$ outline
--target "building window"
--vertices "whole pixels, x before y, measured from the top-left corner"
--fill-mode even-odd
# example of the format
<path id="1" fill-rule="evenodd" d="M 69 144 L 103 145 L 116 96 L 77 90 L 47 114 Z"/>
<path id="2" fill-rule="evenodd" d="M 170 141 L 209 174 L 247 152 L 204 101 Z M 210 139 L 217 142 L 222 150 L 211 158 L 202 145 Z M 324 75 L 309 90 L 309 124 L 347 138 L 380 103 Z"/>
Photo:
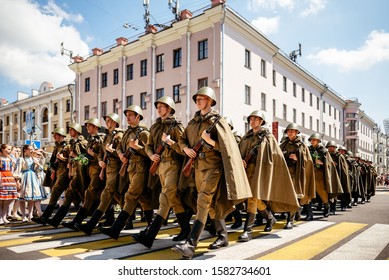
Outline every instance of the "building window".
<path id="1" fill-rule="evenodd" d="M 127 107 L 133 105 L 133 95 L 129 95 L 131 96 L 127 96 L 126 99 L 126 105 Z"/>
<path id="2" fill-rule="evenodd" d="M 287 121 L 287 105 L 285 104 L 283 104 L 283 120 Z"/>
<path id="3" fill-rule="evenodd" d="M 252 69 L 251 68 L 251 55 L 250 51 L 246 49 L 245 52 L 245 67 Z"/>
<path id="4" fill-rule="evenodd" d="M 107 87 L 108 79 L 107 72 L 103 73 L 102 72 L 101 78 L 102 78 L 101 82 L 101 86 L 102 88 Z"/>
<path id="5" fill-rule="evenodd" d="M 26 111 L 23 111 L 23 122 L 26 122 Z"/>
<path id="6" fill-rule="evenodd" d="M 160 54 L 162 55 L 157 55 L 156 60 L 156 72 L 159 72 L 164 71 L 164 54 Z"/>
<path id="7" fill-rule="evenodd" d="M 276 86 L 276 72 L 274 69 L 272 73 L 273 73 L 272 79 L 273 81 L 273 86 Z"/>
<path id="8" fill-rule="evenodd" d="M 13 123 L 18 124 L 18 116 L 19 115 L 15 114 L 14 117 L 15 122 Z"/>
<path id="9" fill-rule="evenodd" d="M 309 127 L 312 131 L 313 129 L 313 118 L 311 115 L 309 118 Z"/>
<path id="10" fill-rule="evenodd" d="M 89 115 L 90 115 L 89 110 L 90 112 L 89 107 L 90 109 L 89 105 L 88 105 L 84 107 L 84 120 L 88 120 L 90 118 Z"/>
<path id="11" fill-rule="evenodd" d="M 311 92 L 310 94 L 310 105 L 312 108 L 313 104 L 313 96 Z"/>
<path id="12" fill-rule="evenodd" d="M 329 130 L 329 137 L 333 137 L 330 135 L 332 134 L 331 127 L 331 126 L 330 123 L 328 128 Z"/>
<path id="13" fill-rule="evenodd" d="M 118 108 L 117 107 L 118 99 L 113 99 L 113 112 L 117 114 L 118 114 Z"/>
<path id="14" fill-rule="evenodd" d="M 302 112 L 301 118 L 303 119 L 301 121 L 302 127 L 305 127 L 305 113 Z"/>
<path id="15" fill-rule="evenodd" d="M 336 121 L 337 117 L 337 111 L 334 107 L 334 118 Z"/>
<path id="16" fill-rule="evenodd" d="M 325 128 L 326 124 L 327 123 L 323 122 L 323 129 L 322 133 L 325 134 L 326 132 L 326 126 Z"/>
<path id="17" fill-rule="evenodd" d="M 6 118 L 6 126 L 9 126 L 10 124 L 10 120 L 8 115 Z"/>
<path id="18" fill-rule="evenodd" d="M 250 105 L 251 103 L 251 89 L 250 87 L 246 85 L 245 88 L 245 104 Z"/>
<path id="19" fill-rule="evenodd" d="M 140 99 L 141 103 L 140 101 L 141 105 L 140 103 L 142 109 L 146 109 L 147 108 L 146 101 L 146 94 L 148 93 L 144 92 L 140 94 Z"/>
<path id="20" fill-rule="evenodd" d="M 66 132 L 69 133 L 70 126 L 69 128 L 70 122 L 66 122 L 66 127 L 65 125 L 66 129 Z"/>
<path id="21" fill-rule="evenodd" d="M 293 109 L 293 122 L 296 123 L 297 123 L 297 113 L 296 109 Z"/>
<path id="22" fill-rule="evenodd" d="M 272 103 L 273 107 L 272 105 L 273 108 L 273 116 L 276 116 L 276 101 L 274 98 Z"/>
<path id="23" fill-rule="evenodd" d="M 287 92 L 287 79 L 284 75 L 283 80 L 283 91 Z"/>
<path id="24" fill-rule="evenodd" d="M 180 47 L 179 49 L 173 50 L 173 68 L 180 67 L 182 64 L 182 50 Z"/>
<path id="25" fill-rule="evenodd" d="M 180 86 L 182 85 L 178 84 L 180 85 L 174 85 L 173 88 L 173 99 L 175 103 L 179 103 L 181 102 L 180 95 Z"/>
<path id="26" fill-rule="evenodd" d="M 317 119 L 316 122 L 316 131 L 319 132 L 320 131 L 319 124 L 319 119 Z"/>
<path id="27" fill-rule="evenodd" d="M 58 103 L 54 103 L 53 108 L 53 112 L 54 110 L 53 114 L 56 115 L 58 114 Z"/>
<path id="28" fill-rule="evenodd" d="M 266 61 L 262 59 L 261 60 L 261 76 L 265 78 L 266 78 Z"/>
<path id="29" fill-rule="evenodd" d="M 318 96 L 317 99 L 317 110 L 320 110 L 320 101 Z"/>
<path id="30" fill-rule="evenodd" d="M 140 71 L 140 76 L 142 77 L 147 76 L 147 59 L 143 60 L 140 63 L 141 68 Z"/>
<path id="31" fill-rule="evenodd" d="M 107 102 L 105 101 L 103 102 L 101 102 L 101 116 L 106 116 L 107 114 Z"/>
<path id="32" fill-rule="evenodd" d="M 198 41 L 198 60 L 200 60 L 208 58 L 208 40 Z"/>
<path id="33" fill-rule="evenodd" d="M 66 102 L 66 112 L 70 112 L 71 108 L 71 104 L 70 99 L 67 99 Z"/>
<path id="34" fill-rule="evenodd" d="M 118 69 L 114 69 L 113 72 L 113 84 L 115 85 L 119 83 L 119 71 Z"/>
<path id="35" fill-rule="evenodd" d="M 305 90 L 303 87 L 301 90 L 301 94 L 302 102 L 305 102 Z"/>
<path id="36" fill-rule="evenodd" d="M 297 97 L 297 88 L 296 83 L 293 83 L 293 96 L 296 97 Z"/>
<path id="37" fill-rule="evenodd" d="M 245 133 L 247 133 L 250 129 L 250 124 L 246 122 L 245 123 Z"/>
<path id="38" fill-rule="evenodd" d="M 85 92 L 89 92 L 90 90 L 90 78 L 88 77 L 89 78 L 85 78 Z"/>
<path id="39" fill-rule="evenodd" d="M 266 111 L 266 95 L 265 93 L 261 93 L 261 109 L 262 111 Z"/>
<path id="40" fill-rule="evenodd" d="M 329 114 L 330 117 L 332 113 L 332 108 L 330 104 L 329 105 L 329 110 L 328 108 Z"/>
<path id="41" fill-rule="evenodd" d="M 323 113 L 327 112 L 326 111 L 326 104 L 324 100 L 323 102 Z"/>
<path id="42" fill-rule="evenodd" d="M 126 78 L 127 82 L 129 80 L 133 80 L 133 64 L 130 64 L 126 66 Z"/>
<path id="43" fill-rule="evenodd" d="M 55 123 L 53 126 L 54 130 L 58 127 L 58 124 Z"/>
<path id="44" fill-rule="evenodd" d="M 208 78 L 201 78 L 203 79 L 198 79 L 198 89 L 202 88 L 203 87 L 208 86 Z"/>
<path id="45" fill-rule="evenodd" d="M 157 89 L 156 92 L 156 100 L 158 100 L 160 98 L 164 96 L 164 88 L 160 88 L 162 89 Z"/>

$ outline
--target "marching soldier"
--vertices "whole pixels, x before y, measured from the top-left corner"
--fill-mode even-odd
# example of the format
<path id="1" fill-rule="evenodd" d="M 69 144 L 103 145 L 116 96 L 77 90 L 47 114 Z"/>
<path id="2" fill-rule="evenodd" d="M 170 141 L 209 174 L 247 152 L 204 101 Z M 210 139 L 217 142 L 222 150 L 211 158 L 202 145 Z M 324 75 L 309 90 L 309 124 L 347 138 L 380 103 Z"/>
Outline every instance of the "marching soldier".
<path id="1" fill-rule="evenodd" d="M 351 204 L 351 183 L 349 175 L 349 166 L 345 156 L 344 156 L 347 151 L 345 147 L 343 146 L 339 146 L 336 152 L 332 154 L 331 155 L 335 164 L 342 187 L 344 193 L 340 195 L 341 199 L 341 211 L 345 211 L 347 207 Z"/>
<path id="2" fill-rule="evenodd" d="M 115 191 L 119 183 L 119 178 L 118 174 L 121 166 L 121 162 L 117 153 L 116 148 L 120 145 L 123 134 L 123 132 L 120 126 L 120 117 L 114 112 L 103 117 L 105 121 L 109 133 L 106 136 L 102 148 L 98 157 L 99 165 L 101 168 L 100 179 L 106 178 L 105 187 L 100 196 L 100 203 L 90 219 L 86 224 L 76 223 L 74 225 L 77 229 L 83 231 L 85 234 L 90 235 L 100 219 L 105 212 L 107 215 L 107 219 L 113 219 L 113 213 L 112 205 Z M 109 217 L 108 211 L 111 213 Z"/>
<path id="3" fill-rule="evenodd" d="M 69 133 L 71 137 L 69 144 L 66 148 L 69 148 L 69 159 L 68 163 L 70 183 L 68 187 L 65 192 L 65 198 L 64 202 L 53 217 L 46 222 L 56 228 L 58 227 L 60 223 L 66 215 L 71 205 L 71 203 L 76 201 L 79 203 L 84 200 L 84 184 L 87 180 L 85 171 L 85 167 L 79 160 L 79 156 L 84 155 L 86 151 L 87 141 L 82 134 L 82 129 L 80 124 L 76 123 L 71 123 L 69 126 Z"/>
<path id="4" fill-rule="evenodd" d="M 133 236 L 137 241 L 150 249 L 162 225 L 167 218 L 169 213 L 169 209 L 172 208 L 176 216 L 181 229 L 180 233 L 172 241 L 181 241 L 186 239 L 190 231 L 190 226 L 188 217 L 178 195 L 178 181 L 181 169 L 183 157 L 183 153 L 178 144 L 178 138 L 184 133 L 184 128 L 182 124 L 178 122 L 175 115 L 175 103 L 170 97 L 164 96 L 157 100 L 155 103 L 159 116 L 154 124 L 150 127 L 150 136 L 145 150 L 153 164 L 150 170 L 158 174 L 162 187 L 159 199 L 159 208 L 156 216 L 148 230 Z M 153 171 L 153 166 L 157 166 Z"/>
<path id="5" fill-rule="evenodd" d="M 215 224 L 218 235 L 228 236 L 224 219 L 233 209 L 233 205 L 238 203 L 251 196 L 251 193 L 240 155 L 238 146 L 232 132 L 225 119 L 221 117 L 217 111 L 211 109 L 216 103 L 216 96 L 214 91 L 209 87 L 204 87 L 199 89 L 192 97 L 198 109 L 193 118 L 188 124 L 183 134 L 179 139 L 179 145 L 189 159 L 189 167 L 191 162 L 194 162 L 194 176 L 197 192 L 197 213 L 190 234 L 184 243 L 175 245 L 172 250 L 184 257 L 188 259 L 192 258 L 207 219 L 209 208 L 212 207 L 215 211 Z M 226 184 L 218 185 L 223 173 Z M 186 165 L 183 170 L 184 174 L 188 175 Z"/>
<path id="6" fill-rule="evenodd" d="M 38 218 L 34 217 L 30 220 L 40 224 L 46 225 L 48 218 L 50 217 L 54 210 L 58 200 L 62 193 L 66 190 L 69 185 L 69 180 L 67 166 L 69 155 L 68 143 L 65 139 L 66 135 L 66 130 L 63 128 L 57 128 L 52 132 L 55 142 L 55 147 L 53 151 L 52 156 L 50 160 L 50 167 L 51 173 L 50 178 L 54 183 L 52 188 L 49 202 L 46 208 L 41 217 Z"/>
<path id="7" fill-rule="evenodd" d="M 129 127 L 126 131 L 121 143 L 117 148 L 117 152 L 121 162 L 125 166 L 128 164 L 127 168 L 129 181 L 129 186 L 124 198 L 124 205 L 119 215 L 111 227 L 100 227 L 99 229 L 105 234 L 114 239 L 118 239 L 120 233 L 127 221 L 135 210 L 138 202 L 140 203 L 147 219 L 149 224 L 151 223 L 153 212 L 150 199 L 144 195 L 147 181 L 149 162 L 145 149 L 146 144 L 149 138 L 149 132 L 147 128 L 139 123 L 143 118 L 143 110 L 137 105 L 131 105 L 123 112 L 126 116 Z"/>
<path id="8" fill-rule="evenodd" d="M 105 134 L 97 132 L 101 127 L 100 121 L 96 118 L 91 118 L 85 122 L 86 128 L 89 135 L 86 150 L 86 156 L 88 159 L 88 166 L 89 184 L 84 194 L 84 200 L 82 206 L 78 210 L 77 214 L 72 221 L 64 222 L 61 223 L 63 226 L 74 230 L 78 230 L 75 226 L 76 223 L 81 224 L 82 220 L 86 217 L 88 212 L 91 208 L 93 204 L 97 202 L 104 187 L 104 183 L 99 177 L 101 170 L 101 168 L 98 163 L 98 158 L 99 154 L 102 149 Z"/>
<path id="9" fill-rule="evenodd" d="M 355 194 L 356 191 L 356 195 L 358 198 L 358 180 L 356 180 L 356 167 L 354 163 L 354 159 L 352 157 L 352 152 L 347 150 L 344 146 L 340 146 L 338 149 L 339 153 L 343 155 L 345 159 L 348 166 L 349 183 L 350 187 L 350 192 L 351 198 L 354 198 Z M 352 208 L 352 202 L 350 199 L 350 201 L 346 206 L 346 208 Z"/>
<path id="10" fill-rule="evenodd" d="M 301 138 L 298 134 L 300 133 L 298 125 L 294 123 L 290 123 L 285 130 L 286 135 L 283 141 L 281 142 L 280 147 L 283 153 L 288 166 L 289 172 L 293 182 L 295 191 L 299 200 L 300 205 L 308 204 L 315 196 L 316 190 L 314 176 L 313 164 L 308 147 L 303 142 Z M 287 229 L 292 229 L 296 212 L 287 212 L 287 222 L 284 228 Z"/>
<path id="11" fill-rule="evenodd" d="M 246 242 L 252 239 L 252 232 L 254 224 L 255 216 L 258 210 L 261 215 L 267 222 L 264 231 L 269 233 L 276 221 L 269 208 L 275 212 L 295 212 L 299 207 L 299 205 L 291 177 L 290 177 L 286 162 L 274 136 L 267 129 L 262 126 L 266 124 L 264 114 L 257 110 L 248 115 L 247 122 L 250 124 L 251 128 L 243 137 L 239 145 L 244 167 L 245 167 L 253 196 L 248 199 L 247 212 L 247 217 L 244 226 L 244 230 L 243 234 L 239 236 L 238 241 L 242 242 Z"/>

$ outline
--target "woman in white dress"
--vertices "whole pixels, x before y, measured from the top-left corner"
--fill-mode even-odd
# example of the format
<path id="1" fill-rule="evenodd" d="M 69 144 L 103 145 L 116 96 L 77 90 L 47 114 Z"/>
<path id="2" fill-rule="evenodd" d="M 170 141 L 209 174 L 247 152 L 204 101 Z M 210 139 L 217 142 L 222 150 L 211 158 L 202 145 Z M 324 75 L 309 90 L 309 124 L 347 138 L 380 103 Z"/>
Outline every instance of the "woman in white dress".
<path id="1" fill-rule="evenodd" d="M 45 192 L 40 180 L 39 177 L 43 168 L 40 161 L 37 157 L 33 157 L 34 149 L 31 145 L 24 145 L 22 149 L 22 156 L 19 160 L 18 167 L 15 173 L 15 177 L 21 179 L 20 199 L 24 200 L 27 204 L 28 214 L 28 219 L 26 215 L 25 207 L 21 206 L 22 214 L 22 222 L 30 221 L 33 215 L 34 205 L 39 215 L 41 215 L 41 211 L 40 202 L 48 197 Z"/>

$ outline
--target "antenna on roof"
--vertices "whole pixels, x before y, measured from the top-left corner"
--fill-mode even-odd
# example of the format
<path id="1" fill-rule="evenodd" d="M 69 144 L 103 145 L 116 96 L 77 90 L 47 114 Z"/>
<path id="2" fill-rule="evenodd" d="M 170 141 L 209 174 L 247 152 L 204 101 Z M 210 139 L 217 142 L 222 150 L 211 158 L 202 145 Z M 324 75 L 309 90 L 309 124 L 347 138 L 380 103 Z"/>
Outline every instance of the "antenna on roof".
<path id="1" fill-rule="evenodd" d="M 151 1 L 147 0 L 143 0 L 143 5 L 145 9 L 144 19 L 145 21 L 145 30 L 147 31 L 148 28 L 150 24 L 150 17 L 149 2 Z"/>
<path id="2" fill-rule="evenodd" d="M 60 52 L 62 56 L 66 55 L 69 56 L 70 60 L 71 63 L 72 61 L 73 55 L 73 51 L 69 50 L 65 48 L 64 47 L 64 42 L 61 42 L 60 47 Z"/>
<path id="3" fill-rule="evenodd" d="M 168 0 L 168 4 L 170 9 L 171 9 L 173 14 L 174 14 L 176 22 L 177 21 L 180 19 L 179 0 Z M 174 3 L 174 7 L 173 5 Z"/>
<path id="4" fill-rule="evenodd" d="M 289 55 L 289 57 L 292 61 L 296 62 L 297 60 L 297 56 L 300 56 L 301 58 L 302 52 L 301 43 L 299 43 L 299 49 L 297 50 L 292 51 Z"/>

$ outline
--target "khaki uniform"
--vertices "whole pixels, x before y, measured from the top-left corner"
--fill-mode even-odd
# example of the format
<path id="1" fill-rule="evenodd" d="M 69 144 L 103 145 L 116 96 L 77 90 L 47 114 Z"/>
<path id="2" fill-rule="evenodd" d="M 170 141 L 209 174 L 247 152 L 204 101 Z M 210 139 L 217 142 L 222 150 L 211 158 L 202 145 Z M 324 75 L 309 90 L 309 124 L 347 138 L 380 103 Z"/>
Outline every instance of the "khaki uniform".
<path id="1" fill-rule="evenodd" d="M 139 139 L 139 145 L 143 147 L 138 150 L 131 152 L 127 169 L 129 181 L 129 186 L 127 192 L 125 193 L 123 210 L 131 215 L 135 209 L 139 201 L 143 210 L 152 210 L 150 200 L 148 197 L 141 195 L 144 193 L 147 181 L 146 180 L 148 174 L 149 160 L 145 152 L 144 147 L 145 147 L 149 137 L 149 130 L 144 126 L 137 126 L 135 127 L 129 127 L 124 134 L 121 144 L 117 150 L 118 153 L 125 154 L 130 148 L 129 144 L 131 139 Z"/>
<path id="2" fill-rule="evenodd" d="M 49 203 L 47 204 L 55 206 L 58 200 L 62 193 L 66 190 L 69 185 L 69 181 L 67 165 L 67 160 L 69 157 L 69 147 L 67 141 L 63 141 L 60 143 L 56 143 L 56 146 L 53 152 L 53 156 L 55 156 L 55 158 L 57 154 L 62 154 L 66 160 L 64 161 L 58 159 L 49 167 L 55 171 L 55 182 L 52 188 Z"/>
<path id="3" fill-rule="evenodd" d="M 148 156 L 150 157 L 155 154 L 158 147 L 162 144 L 161 140 L 163 132 L 167 132 L 170 127 L 174 127 L 170 133 L 170 137 L 175 143 L 171 146 L 164 144 L 165 146 L 161 155 L 161 159 L 157 171 L 162 187 L 159 199 L 159 205 L 158 214 L 165 219 L 168 215 L 170 208 L 172 208 L 176 214 L 183 213 L 185 210 L 177 193 L 178 187 L 178 182 L 180 174 L 183 157 L 183 153 L 177 142 L 179 138 L 184 132 L 184 128 L 182 124 L 176 121 L 176 117 L 172 116 L 164 120 L 159 117 L 150 129 L 150 136 L 145 150 Z"/>
<path id="4" fill-rule="evenodd" d="M 116 148 L 120 145 L 123 135 L 123 131 L 119 128 L 115 128 L 115 130 L 106 135 L 102 148 L 98 157 L 99 161 L 103 161 L 106 152 L 106 181 L 104 189 L 101 194 L 100 199 L 100 203 L 97 209 L 104 213 L 109 207 L 113 201 L 114 195 L 119 183 L 119 171 L 121 166 L 121 162 L 117 153 Z M 116 150 L 112 153 L 109 153 L 106 149 L 106 144 L 113 144 L 112 148 Z"/>
<path id="5" fill-rule="evenodd" d="M 104 182 L 100 179 L 99 175 L 101 171 L 101 168 L 98 163 L 98 159 L 99 155 L 103 148 L 102 148 L 104 140 L 105 134 L 98 134 L 93 136 L 89 136 L 88 143 L 86 150 L 90 148 L 94 151 L 94 156 L 87 154 L 89 160 L 88 169 L 89 180 L 90 178 L 89 184 L 85 192 L 85 197 L 83 207 L 89 210 L 95 200 L 99 199 L 102 191 L 104 187 Z"/>
<path id="6" fill-rule="evenodd" d="M 320 145 L 316 148 L 312 146 L 309 147 L 309 148 L 314 165 L 314 171 L 315 179 L 316 191 L 319 196 L 324 204 L 328 204 L 328 194 L 326 190 L 325 172 L 326 164 L 326 153 L 328 156 L 328 153 L 324 147 Z M 317 159 L 323 162 L 323 165 L 315 164 L 315 163 L 316 158 Z"/>

